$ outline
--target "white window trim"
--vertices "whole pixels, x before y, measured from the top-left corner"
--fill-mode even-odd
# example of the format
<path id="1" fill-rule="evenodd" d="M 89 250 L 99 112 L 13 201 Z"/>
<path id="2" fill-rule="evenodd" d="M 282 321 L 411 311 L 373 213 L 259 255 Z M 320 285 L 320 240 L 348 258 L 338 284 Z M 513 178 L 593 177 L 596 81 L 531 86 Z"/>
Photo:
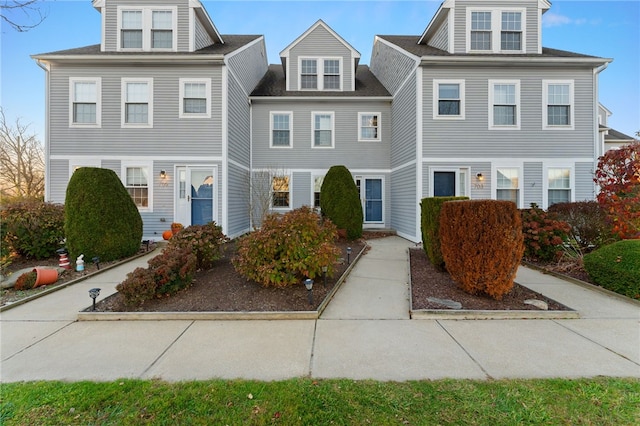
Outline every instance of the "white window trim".
<path id="1" fill-rule="evenodd" d="M 360 194 L 360 200 L 363 216 L 363 226 L 367 228 L 383 228 L 386 222 L 386 186 L 385 177 L 382 175 L 356 175 L 354 178 L 354 182 L 361 181 Z M 378 178 L 381 182 L 381 190 L 382 220 L 378 221 L 366 221 L 366 200 L 364 191 L 366 191 L 365 184 L 366 186 L 365 180 L 369 179 L 373 180 Z"/>
<path id="2" fill-rule="evenodd" d="M 269 202 L 270 210 L 278 212 L 290 211 L 293 210 L 293 174 L 290 172 L 283 173 L 277 173 L 269 175 L 270 191 L 270 197 Z M 287 207 L 273 206 L 273 179 L 276 177 L 289 177 L 289 206 Z"/>
<path id="3" fill-rule="evenodd" d="M 518 208 L 520 209 L 524 208 L 523 205 L 524 201 L 523 178 L 523 170 L 524 170 L 522 162 L 498 162 L 492 164 L 492 182 L 494 183 L 491 187 L 491 198 L 497 201 L 498 179 L 497 172 L 498 174 L 498 169 L 516 169 L 518 172 Z"/>
<path id="4" fill-rule="evenodd" d="M 520 130 L 521 126 L 521 91 L 520 80 L 488 80 L 488 130 Z M 494 104 L 494 86 L 502 84 L 507 85 L 515 85 L 515 100 L 516 112 L 515 117 L 516 121 L 516 125 L 494 125 L 494 114 L 493 110 Z"/>
<path id="5" fill-rule="evenodd" d="M 297 90 L 302 91 L 343 91 L 344 72 L 343 61 L 343 57 L 319 56 L 300 56 L 298 59 L 298 63 Z M 324 89 L 324 60 L 339 60 L 340 76 L 340 87 L 337 89 Z M 307 88 L 302 88 L 302 60 L 316 60 L 317 72 L 317 89 Z"/>
<path id="6" fill-rule="evenodd" d="M 140 212 L 153 212 L 153 187 L 154 189 L 153 162 L 151 161 L 145 161 L 123 160 L 121 163 L 121 169 L 120 178 L 123 185 L 126 189 L 126 172 L 127 168 L 138 167 L 143 168 L 147 170 L 148 182 L 147 181 L 148 189 L 148 207 L 137 207 Z"/>
<path id="7" fill-rule="evenodd" d="M 311 111 L 311 145 L 312 149 L 335 149 L 335 112 L 331 111 Z M 331 146 L 315 146 L 315 115 L 331 115 Z"/>
<path id="8" fill-rule="evenodd" d="M 314 206 L 315 202 L 315 182 L 316 178 L 324 178 L 326 175 L 326 173 L 312 173 L 311 176 L 311 184 L 310 191 L 311 189 L 310 197 L 310 201 L 309 205 L 310 207 L 319 209 L 321 207 L 316 207 Z"/>
<path id="9" fill-rule="evenodd" d="M 455 79 L 456 80 L 442 79 L 433 79 L 433 120 L 465 120 L 465 80 Z M 439 84 L 459 84 L 460 100 L 460 115 L 439 115 Z"/>
<path id="10" fill-rule="evenodd" d="M 69 127 L 86 128 L 101 128 L 101 108 L 102 100 L 101 77 L 69 77 Z M 73 107 L 75 95 L 75 82 L 92 82 L 96 84 L 96 123 L 78 123 L 74 122 L 74 114 Z"/>
<path id="11" fill-rule="evenodd" d="M 357 133 L 359 142 L 382 142 L 382 118 L 380 112 L 358 112 L 357 123 Z M 377 138 L 363 138 L 361 131 L 362 126 L 361 123 L 362 117 L 366 115 L 373 115 L 377 116 L 378 120 L 377 130 L 378 130 L 377 134 Z"/>
<path id="12" fill-rule="evenodd" d="M 117 51 L 177 51 L 177 6 L 155 6 L 145 7 L 120 5 L 117 9 Z M 172 11 L 172 48 L 151 48 L 152 32 L 152 11 Z M 142 11 L 142 48 L 123 48 L 121 39 L 122 29 L 122 11 Z"/>
<path id="13" fill-rule="evenodd" d="M 511 54 L 526 53 L 526 45 L 527 37 L 526 33 L 527 23 L 526 8 L 508 8 L 486 7 L 478 8 L 467 8 L 466 19 L 466 53 L 494 53 Z M 492 50 L 471 50 L 471 34 L 472 12 L 491 12 L 491 32 L 492 38 L 491 42 Z M 521 12 L 521 50 L 501 50 L 502 13 L 503 12 Z"/>
<path id="14" fill-rule="evenodd" d="M 549 205 L 548 193 L 549 189 L 549 178 L 548 174 L 550 169 L 569 169 L 570 175 L 570 197 L 569 202 L 575 202 L 575 169 L 574 164 L 560 163 L 548 162 L 543 165 L 543 191 L 542 198 L 543 204 L 542 209 L 548 209 Z"/>
<path id="15" fill-rule="evenodd" d="M 275 149 L 293 149 L 293 111 L 270 111 L 269 118 L 269 136 L 270 148 Z M 274 132 L 273 123 L 273 119 L 274 115 L 289 115 L 289 145 L 285 146 L 279 145 L 273 145 L 273 130 Z"/>
<path id="16" fill-rule="evenodd" d="M 542 110 L 543 124 L 542 126 L 543 130 L 575 130 L 574 118 L 575 114 L 574 85 L 574 80 L 543 80 L 543 94 Z M 548 89 L 549 85 L 557 85 L 559 84 L 564 84 L 569 86 L 569 121 L 570 125 L 548 125 Z"/>
<path id="17" fill-rule="evenodd" d="M 179 81 L 179 118 L 211 118 L 211 78 L 180 78 Z M 205 84 L 206 102 L 206 113 L 186 113 L 184 110 L 184 102 L 185 92 L 184 88 L 186 83 L 194 83 Z"/>
<path id="18" fill-rule="evenodd" d="M 153 128 L 153 92 L 154 94 L 153 85 L 153 78 L 121 78 L 121 126 L 124 128 Z M 137 82 L 146 82 L 148 85 L 149 98 L 147 99 L 148 103 L 148 123 L 126 123 L 126 83 L 135 83 Z"/>
<path id="19" fill-rule="evenodd" d="M 434 176 L 436 172 L 456 172 L 455 192 L 455 196 L 466 196 L 470 197 L 471 189 L 470 167 L 451 167 L 429 166 L 429 197 L 434 197 Z M 460 192 L 460 180 L 464 178 L 465 180 L 465 188 L 468 193 L 462 194 Z M 462 174 L 461 171 L 465 171 Z"/>
<path id="20" fill-rule="evenodd" d="M 77 168 L 88 167 L 101 168 L 101 159 L 94 157 L 77 157 L 69 160 L 69 180 Z"/>

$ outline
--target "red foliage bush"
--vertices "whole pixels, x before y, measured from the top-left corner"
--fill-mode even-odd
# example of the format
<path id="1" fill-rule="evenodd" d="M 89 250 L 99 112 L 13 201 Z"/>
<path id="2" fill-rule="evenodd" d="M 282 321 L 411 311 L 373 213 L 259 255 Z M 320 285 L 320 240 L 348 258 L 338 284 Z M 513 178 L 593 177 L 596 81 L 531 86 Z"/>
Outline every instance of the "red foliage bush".
<path id="1" fill-rule="evenodd" d="M 513 288 L 514 279 L 524 251 L 521 219 L 515 204 L 509 201 L 483 200 L 473 200 L 469 201 L 451 201 L 443 204 L 440 217 L 440 230 L 441 248 L 447 269 L 453 279 L 460 285 L 463 290 L 471 294 L 483 293 L 499 300 Z"/>
<path id="2" fill-rule="evenodd" d="M 531 208 L 521 210 L 522 230 L 524 236 L 525 258 L 532 260 L 538 260 L 547 261 L 556 260 L 563 254 L 563 244 L 567 240 L 571 227 L 564 221 L 557 220 L 555 214 L 546 212 L 538 207 L 535 203 L 532 203 Z"/>
<path id="3" fill-rule="evenodd" d="M 214 222 L 202 225 L 192 225 L 179 231 L 169 240 L 167 248 L 187 248 L 197 256 L 197 268 L 202 269 L 209 269 L 214 265 L 215 261 L 221 258 L 222 254 L 222 248 L 228 239 L 224 234 L 221 227 Z"/>
<path id="4" fill-rule="evenodd" d="M 557 203 L 549 207 L 548 213 L 555 215 L 555 218 L 568 224 L 570 228 L 570 236 L 582 253 L 586 253 L 617 240 L 613 235 L 612 227 L 607 217 L 607 213 L 601 205 L 596 201 L 582 201 L 578 202 Z"/>

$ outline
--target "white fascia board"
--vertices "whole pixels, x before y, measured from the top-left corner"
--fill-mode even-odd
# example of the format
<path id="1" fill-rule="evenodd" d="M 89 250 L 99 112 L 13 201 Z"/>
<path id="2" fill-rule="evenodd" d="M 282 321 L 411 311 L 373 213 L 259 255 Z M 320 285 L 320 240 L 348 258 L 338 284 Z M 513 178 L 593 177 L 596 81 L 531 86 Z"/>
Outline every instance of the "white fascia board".
<path id="1" fill-rule="evenodd" d="M 359 52 L 338 34 L 332 29 L 323 21 L 320 19 L 284 49 L 280 52 L 279 56 L 288 58 L 290 50 L 294 47 L 309 34 L 313 31 L 318 27 L 321 26 L 325 29 L 334 37 L 339 41 L 352 52 L 352 58 L 360 58 L 361 56 Z"/>
<path id="2" fill-rule="evenodd" d="M 261 100 L 269 102 L 277 102 L 279 101 L 284 102 L 307 101 L 331 101 L 333 102 L 342 100 L 351 102 L 356 101 L 368 102 L 369 101 L 392 101 L 394 96 L 357 97 L 359 96 L 338 97 L 330 96 L 325 97 L 303 96 L 250 96 L 249 98 L 253 103 L 257 103 Z"/>
<path id="3" fill-rule="evenodd" d="M 511 65 L 516 64 L 520 65 L 541 66 L 556 66 L 560 64 L 573 65 L 587 65 L 595 67 L 612 62 L 614 59 L 606 58 L 580 57 L 514 57 L 510 56 L 498 57 L 494 55 L 489 57 L 481 55 L 476 55 L 472 56 L 423 56 L 421 59 L 421 65 L 441 65 L 467 63 L 472 63 L 478 65 L 487 65 L 491 66 L 500 65 Z"/>
<path id="4" fill-rule="evenodd" d="M 118 63 L 175 63 L 173 62 L 183 63 L 186 61 L 191 64 L 223 64 L 225 56 L 221 54 L 196 54 L 192 55 L 186 54 L 177 54 L 172 54 L 128 55 L 117 54 L 87 55 L 32 55 L 32 59 L 47 61 L 51 63 L 59 62 L 70 63 Z"/>
<path id="5" fill-rule="evenodd" d="M 210 17 L 208 13 L 202 4 L 199 0 L 189 0 L 189 6 L 195 10 L 197 16 L 201 18 L 206 29 L 209 34 L 216 41 L 224 45 L 224 41 L 221 36 Z"/>

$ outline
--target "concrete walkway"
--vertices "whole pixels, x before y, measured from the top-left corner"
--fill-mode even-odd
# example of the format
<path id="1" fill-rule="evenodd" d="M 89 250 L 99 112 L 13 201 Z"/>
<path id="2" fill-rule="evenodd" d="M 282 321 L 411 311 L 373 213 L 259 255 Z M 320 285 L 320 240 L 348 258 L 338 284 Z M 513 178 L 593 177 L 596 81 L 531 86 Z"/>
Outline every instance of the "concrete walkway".
<path id="1" fill-rule="evenodd" d="M 115 285 L 137 266 L 145 266 L 148 256 L 123 265 L 44 297 L 0 313 L 0 380 L 7 382 L 39 380 L 87 380 L 108 381 L 123 378 L 158 378 L 170 381 L 230 378 L 274 380 L 296 377 L 408 380 L 452 378 L 476 379 L 615 376 L 640 377 L 640 305 L 524 268 L 520 269 L 517 281 L 579 311 L 581 319 L 542 320 L 409 320 L 409 301 L 407 248 L 413 244 L 396 236 L 370 241 L 371 249 L 358 263 L 319 320 L 239 321 L 77 321 L 77 312 L 89 306 L 88 290 L 96 286 L 102 289 L 99 300 L 115 291 Z"/>

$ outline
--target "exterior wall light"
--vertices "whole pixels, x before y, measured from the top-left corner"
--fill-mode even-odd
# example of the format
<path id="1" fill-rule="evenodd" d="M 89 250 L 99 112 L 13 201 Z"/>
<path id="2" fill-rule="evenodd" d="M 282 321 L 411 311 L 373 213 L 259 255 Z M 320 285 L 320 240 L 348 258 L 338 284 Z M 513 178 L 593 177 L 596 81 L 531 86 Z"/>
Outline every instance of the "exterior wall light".
<path id="1" fill-rule="evenodd" d="M 484 177 L 482 173 L 478 173 L 476 176 L 477 180 L 479 181 L 483 181 L 484 179 Z"/>
<path id="2" fill-rule="evenodd" d="M 166 170 L 161 170 L 160 173 L 160 178 L 162 179 L 166 179 L 167 177 L 167 175 Z"/>

